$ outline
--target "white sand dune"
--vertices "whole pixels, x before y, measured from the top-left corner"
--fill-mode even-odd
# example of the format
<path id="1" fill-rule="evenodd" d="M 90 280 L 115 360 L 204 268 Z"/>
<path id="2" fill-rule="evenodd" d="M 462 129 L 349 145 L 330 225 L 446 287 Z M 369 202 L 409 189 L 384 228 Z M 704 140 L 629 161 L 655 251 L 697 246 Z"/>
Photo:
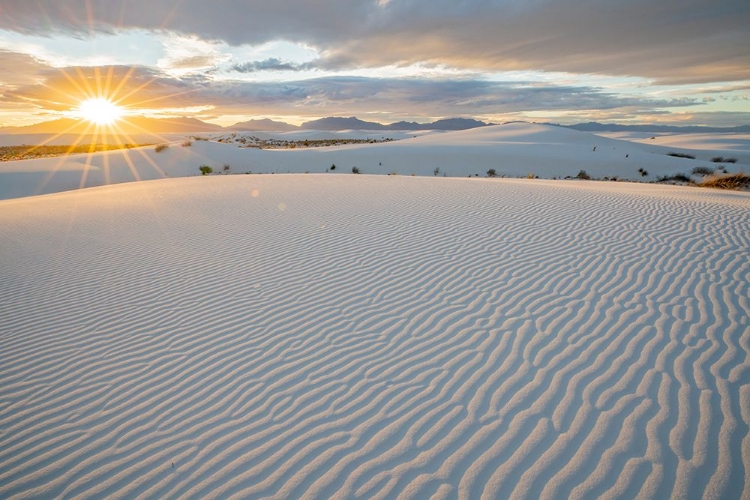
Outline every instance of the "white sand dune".
<path id="1" fill-rule="evenodd" d="M 622 179 L 651 181 L 659 176 L 690 172 L 695 166 L 715 166 L 707 161 L 714 153 L 705 150 L 697 160 L 675 158 L 665 155 L 675 148 L 611 139 L 559 127 L 518 123 L 453 132 L 432 133 L 393 142 L 325 148 L 274 150 L 242 149 L 233 144 L 194 140 L 192 147 L 180 147 L 180 140 L 158 154 L 153 147 L 44 159 L 0 163 L 0 200 L 131 181 L 198 175 L 200 166 L 204 164 L 219 172 L 228 164 L 232 173 L 321 173 L 336 164 L 335 173 L 351 173 L 354 166 L 364 173 L 432 176 L 435 169 L 449 177 L 485 176 L 489 169 L 494 169 L 498 176 L 523 177 L 533 175 L 545 178 L 576 176 L 582 169 L 594 178 L 615 177 Z M 749 170 L 748 164 L 726 165 L 730 171 Z M 313 137 L 316 132 L 305 131 L 306 137 Z M 644 169 L 649 175 L 643 177 L 638 169 Z"/>
<path id="2" fill-rule="evenodd" d="M 661 147 L 677 148 L 678 151 L 687 150 L 695 150 L 697 158 L 709 159 L 714 156 L 722 156 L 737 159 L 739 163 L 750 165 L 750 134 L 734 133 L 695 133 L 685 134 L 673 133 L 657 135 L 639 132 L 609 132 L 611 133 L 596 133 L 605 137 L 636 142 Z M 704 151 L 709 151 L 709 155 L 703 154 Z"/>
<path id="3" fill-rule="evenodd" d="M 750 194 L 666 186 L 608 183 L 322 175 L 220 176 L 131 183 L 0 202 L 0 498 L 750 498 L 750 218 Z"/>

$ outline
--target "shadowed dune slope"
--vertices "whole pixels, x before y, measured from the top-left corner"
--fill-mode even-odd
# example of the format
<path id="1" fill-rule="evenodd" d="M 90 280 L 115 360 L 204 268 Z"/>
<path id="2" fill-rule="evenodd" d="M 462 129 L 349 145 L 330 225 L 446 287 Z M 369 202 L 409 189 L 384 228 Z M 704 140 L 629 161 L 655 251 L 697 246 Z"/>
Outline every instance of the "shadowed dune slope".
<path id="1" fill-rule="evenodd" d="M 749 498 L 750 442 L 750 290 L 750 194 L 635 184 L 366 176 L 289 175 L 188 178 L 124 184 L 0 202 L 0 498 Z"/>

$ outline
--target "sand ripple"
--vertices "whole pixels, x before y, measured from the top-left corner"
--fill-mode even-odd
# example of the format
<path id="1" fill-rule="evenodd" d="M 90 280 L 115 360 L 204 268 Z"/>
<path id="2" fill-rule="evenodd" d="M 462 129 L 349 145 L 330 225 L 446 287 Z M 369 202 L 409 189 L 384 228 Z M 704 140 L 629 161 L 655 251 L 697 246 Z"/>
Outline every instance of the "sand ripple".
<path id="1" fill-rule="evenodd" d="M 0 203 L 0 498 L 750 498 L 750 196 L 740 193 L 598 183 L 298 175 L 196 178 L 128 184 Z"/>

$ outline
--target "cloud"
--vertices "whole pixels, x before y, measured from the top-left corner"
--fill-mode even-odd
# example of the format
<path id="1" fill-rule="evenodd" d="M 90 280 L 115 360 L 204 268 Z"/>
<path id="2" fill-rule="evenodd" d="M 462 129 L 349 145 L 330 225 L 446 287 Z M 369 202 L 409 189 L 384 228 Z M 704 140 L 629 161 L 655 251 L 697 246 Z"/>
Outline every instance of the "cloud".
<path id="1" fill-rule="evenodd" d="M 155 103 L 160 107 L 184 107 L 196 105 L 196 99 L 190 96 L 207 84 L 200 79 L 183 79 L 170 78 L 153 69 L 141 67 L 108 66 L 106 67 L 88 67 L 46 68 L 38 72 L 40 81 L 32 81 L 9 90 L 3 94 L 5 103 L 25 102 L 41 109 L 57 111 L 66 111 L 75 107 L 86 98 L 103 96 L 111 99 L 124 106 L 147 107 Z"/>
<path id="2" fill-rule="evenodd" d="M 264 60 L 247 62 L 240 64 L 235 64 L 230 67 L 229 71 L 241 73 L 253 73 L 261 71 L 303 71 L 313 69 L 317 66 L 313 63 L 303 63 L 285 62 L 277 58 L 269 58 Z"/>
<path id="3" fill-rule="evenodd" d="M 77 106 L 83 98 L 101 94 L 135 110 L 144 109 L 152 110 L 209 107 L 215 115 L 291 115 L 295 116 L 360 115 L 397 109 L 391 116 L 415 117 L 474 116 L 480 109 L 483 116 L 540 111 L 566 111 L 579 112 L 610 110 L 644 110 L 653 112 L 662 109 L 703 105 L 703 100 L 686 98 L 658 99 L 624 96 L 606 92 L 594 87 L 554 85 L 528 82 L 500 82 L 469 80 L 444 80 L 429 78 L 411 78 L 327 77 L 285 82 L 218 81 L 201 74 L 170 76 L 155 69 L 143 67 L 108 66 L 96 67 L 44 68 L 37 73 L 44 80 L 17 87 L 4 92 L 5 102 L 27 102 L 43 109 L 65 111 Z M 265 60 L 257 68 L 278 67 L 287 64 L 276 60 Z"/>
<path id="4" fill-rule="evenodd" d="M 212 67 L 216 64 L 215 57 L 204 55 L 196 55 L 173 60 L 169 61 L 168 67 L 174 69 L 198 69 Z"/>
<path id="5" fill-rule="evenodd" d="M 14 88 L 20 85 L 25 85 L 35 80 L 41 75 L 44 70 L 50 68 L 45 63 L 27 54 L 9 51 L 0 49 L 0 67 L 6 69 L 0 73 L 0 92 L 4 87 L 5 89 Z"/>
<path id="6" fill-rule="evenodd" d="M 657 2 L 642 0 L 573 0 L 565 2 L 506 0 L 329 0 L 281 0 L 250 4 L 243 0 L 225 0 L 219 3 L 196 0 L 157 2 L 150 0 L 57 0 L 53 2 L 31 2 L 27 0 L 4 0 L 0 9 L 0 28 L 28 33 L 72 33 L 83 36 L 93 31 L 111 32 L 131 28 L 173 31 L 237 45 L 282 40 L 304 43 L 316 48 L 322 54 L 320 67 L 335 69 L 420 64 L 484 70 L 515 70 L 524 69 L 648 77 L 665 84 L 675 84 L 750 80 L 750 4 L 737 0 L 661 0 Z"/>

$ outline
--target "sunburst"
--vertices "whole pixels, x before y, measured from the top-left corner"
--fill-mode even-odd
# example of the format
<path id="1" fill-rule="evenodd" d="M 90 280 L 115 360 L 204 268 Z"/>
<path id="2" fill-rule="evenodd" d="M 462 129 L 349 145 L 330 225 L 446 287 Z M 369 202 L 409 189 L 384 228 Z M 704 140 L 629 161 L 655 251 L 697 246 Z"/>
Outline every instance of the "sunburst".
<path id="1" fill-rule="evenodd" d="M 122 108 L 106 98 L 95 98 L 82 101 L 75 113 L 84 119 L 98 126 L 113 125 L 117 120 L 121 118 L 124 112 Z"/>
<path id="2" fill-rule="evenodd" d="M 127 132 L 128 128 L 154 137 L 160 142 L 168 142 L 166 138 L 139 125 L 128 117 L 138 114 L 139 105 L 167 99 L 174 96 L 190 93 L 192 90 L 140 100 L 136 97 L 155 81 L 155 77 L 140 83 L 136 86 L 128 85 L 132 74 L 136 68 L 132 66 L 123 76 L 115 77 L 114 67 L 110 66 L 103 75 L 99 67 L 93 68 L 93 75 L 87 75 L 82 67 L 74 67 L 74 75 L 63 69 L 59 71 L 71 85 L 73 91 L 68 91 L 42 84 L 52 92 L 62 96 L 60 100 L 78 104 L 65 114 L 77 120 L 68 129 L 60 132 L 44 141 L 40 146 L 47 144 L 61 136 L 72 132 L 79 134 L 68 151 L 71 151 L 84 141 L 91 144 L 90 153 L 94 152 L 97 143 L 106 142 L 125 145 L 134 144 L 138 141 Z M 140 148 L 133 151 L 142 156 L 145 162 L 163 177 L 167 174 Z M 79 187 L 85 187 L 92 160 L 92 154 L 85 159 Z M 141 179 L 127 149 L 122 152 L 135 180 Z M 62 157 L 60 161 L 41 183 L 39 192 L 65 161 Z M 104 159 L 105 178 L 109 179 L 108 158 L 105 154 Z M 28 151 L 35 150 L 38 146 L 32 146 Z M 79 127 L 84 123 L 84 131 Z"/>

